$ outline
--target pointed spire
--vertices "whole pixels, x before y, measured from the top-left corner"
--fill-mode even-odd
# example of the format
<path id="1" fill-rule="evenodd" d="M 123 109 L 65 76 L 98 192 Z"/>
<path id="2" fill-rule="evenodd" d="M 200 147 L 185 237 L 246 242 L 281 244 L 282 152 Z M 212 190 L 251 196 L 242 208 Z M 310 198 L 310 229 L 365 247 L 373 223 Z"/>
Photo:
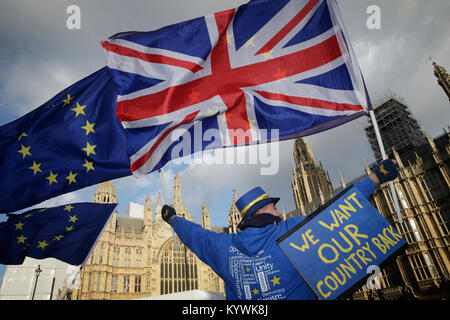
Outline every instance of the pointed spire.
<path id="1" fill-rule="evenodd" d="M 181 187 L 181 183 L 180 178 L 178 173 L 177 173 L 175 178 L 174 185 L 173 202 L 175 203 L 182 202 Z"/>
<path id="2" fill-rule="evenodd" d="M 395 160 L 396 160 L 399 167 L 402 168 L 404 167 L 403 163 L 398 153 L 394 147 L 392 148 Z"/>
<path id="3" fill-rule="evenodd" d="M 228 224 L 229 228 L 232 233 L 237 233 L 237 226 L 240 220 L 240 214 L 235 204 L 238 199 L 236 187 L 233 187 L 233 200 L 230 207 L 228 217 Z"/>
<path id="4" fill-rule="evenodd" d="M 155 210 L 155 220 L 160 219 L 161 219 L 161 212 L 162 208 L 161 195 L 159 191 L 158 193 L 157 204 Z"/>
<path id="5" fill-rule="evenodd" d="M 426 132 L 425 131 L 425 136 L 434 153 L 438 152 L 437 148 L 436 147 L 435 143 L 432 137 Z"/>
<path id="6" fill-rule="evenodd" d="M 345 188 L 346 187 L 346 183 L 342 175 L 341 171 L 339 171 L 340 181 L 342 188 Z"/>
<path id="7" fill-rule="evenodd" d="M 202 227 L 206 229 L 211 229 L 210 217 L 210 213 L 206 204 L 206 202 L 205 201 L 202 207 L 202 212 L 201 216 L 202 222 Z"/>
<path id="8" fill-rule="evenodd" d="M 151 199 L 150 194 L 148 194 L 146 200 L 144 208 L 144 223 L 147 223 L 152 221 L 153 219 L 153 210 L 152 203 Z"/>
<path id="9" fill-rule="evenodd" d="M 434 67 L 434 74 L 437 79 L 438 84 L 440 85 L 446 94 L 450 101 L 450 76 L 447 72 L 445 68 L 439 65 L 435 62 L 433 61 L 432 63 Z M 430 59 L 431 61 L 431 56 Z"/>
<path id="10" fill-rule="evenodd" d="M 367 163 L 365 158 L 363 158 L 364 165 L 365 169 L 367 175 L 370 175 L 371 171 Z"/>

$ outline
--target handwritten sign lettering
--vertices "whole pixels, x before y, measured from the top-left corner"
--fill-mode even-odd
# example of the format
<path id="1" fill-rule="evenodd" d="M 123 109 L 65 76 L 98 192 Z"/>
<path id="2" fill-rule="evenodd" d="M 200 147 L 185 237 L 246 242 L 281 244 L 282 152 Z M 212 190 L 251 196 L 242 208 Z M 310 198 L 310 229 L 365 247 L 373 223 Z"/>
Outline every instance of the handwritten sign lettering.
<path id="1" fill-rule="evenodd" d="M 323 207 L 313 213 L 277 241 L 278 245 L 287 256 L 319 299 L 336 299 L 361 280 L 367 276 L 367 268 L 373 265 L 377 266 L 396 253 L 406 244 L 404 239 L 355 187 L 351 186 L 344 190 Z"/>

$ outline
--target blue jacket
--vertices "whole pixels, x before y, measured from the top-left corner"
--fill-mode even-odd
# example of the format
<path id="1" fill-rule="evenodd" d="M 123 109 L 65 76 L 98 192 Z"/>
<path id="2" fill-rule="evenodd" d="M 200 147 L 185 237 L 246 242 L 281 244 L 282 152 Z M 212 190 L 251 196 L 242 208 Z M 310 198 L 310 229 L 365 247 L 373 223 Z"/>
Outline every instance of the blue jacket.
<path id="1" fill-rule="evenodd" d="M 207 264 L 224 280 L 227 299 L 235 300 L 242 299 L 272 299 L 317 300 L 316 296 L 278 246 L 275 241 L 303 220 L 304 216 L 294 217 L 280 222 L 276 225 L 271 224 L 261 228 L 248 228 L 235 234 L 219 233 L 204 229 L 200 226 L 181 217 L 175 216 L 172 221 L 172 226 L 182 242 L 192 250 L 201 260 Z M 353 185 L 368 199 L 375 189 L 375 185 L 368 177 Z"/>

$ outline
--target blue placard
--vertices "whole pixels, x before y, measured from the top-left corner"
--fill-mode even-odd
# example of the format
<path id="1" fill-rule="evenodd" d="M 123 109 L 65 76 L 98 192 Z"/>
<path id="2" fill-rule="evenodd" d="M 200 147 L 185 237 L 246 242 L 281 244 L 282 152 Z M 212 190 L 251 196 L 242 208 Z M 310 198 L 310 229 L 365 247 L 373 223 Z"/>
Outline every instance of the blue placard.
<path id="1" fill-rule="evenodd" d="M 355 187 L 350 186 L 322 208 L 312 214 L 278 240 L 277 243 L 290 260 L 319 299 L 328 300 L 336 299 L 365 277 L 372 268 L 379 265 L 407 243 L 397 231 Z"/>

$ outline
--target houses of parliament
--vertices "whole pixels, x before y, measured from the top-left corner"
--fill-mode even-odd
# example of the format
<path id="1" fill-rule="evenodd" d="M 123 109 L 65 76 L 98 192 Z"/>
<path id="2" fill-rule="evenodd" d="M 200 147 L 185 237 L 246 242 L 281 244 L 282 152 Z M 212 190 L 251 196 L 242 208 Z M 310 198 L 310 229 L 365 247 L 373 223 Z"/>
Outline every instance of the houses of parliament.
<path id="1" fill-rule="evenodd" d="M 224 293 L 224 285 L 222 280 L 216 275 L 212 269 L 201 261 L 173 235 L 171 227 L 162 219 L 161 214 L 162 205 L 159 193 L 155 208 L 148 195 L 144 207 L 143 218 L 128 216 L 118 216 L 116 211 L 104 230 L 93 251 L 82 269 L 78 284 L 74 286 L 64 298 L 74 300 L 97 299 L 111 299 L 115 300 L 130 299 L 135 299 L 199 289 L 206 291 Z M 117 203 L 116 192 L 112 183 L 108 181 L 99 185 L 94 196 L 94 203 Z M 182 200 L 180 179 L 177 174 L 174 182 L 173 205 L 178 215 L 195 222 L 191 215 L 183 204 Z M 202 208 L 201 221 L 201 227 L 218 232 L 228 232 L 227 228 L 212 227 L 210 223 L 210 214 L 205 203 Z M 68 290 L 60 290 L 60 297 L 63 292 Z"/>

